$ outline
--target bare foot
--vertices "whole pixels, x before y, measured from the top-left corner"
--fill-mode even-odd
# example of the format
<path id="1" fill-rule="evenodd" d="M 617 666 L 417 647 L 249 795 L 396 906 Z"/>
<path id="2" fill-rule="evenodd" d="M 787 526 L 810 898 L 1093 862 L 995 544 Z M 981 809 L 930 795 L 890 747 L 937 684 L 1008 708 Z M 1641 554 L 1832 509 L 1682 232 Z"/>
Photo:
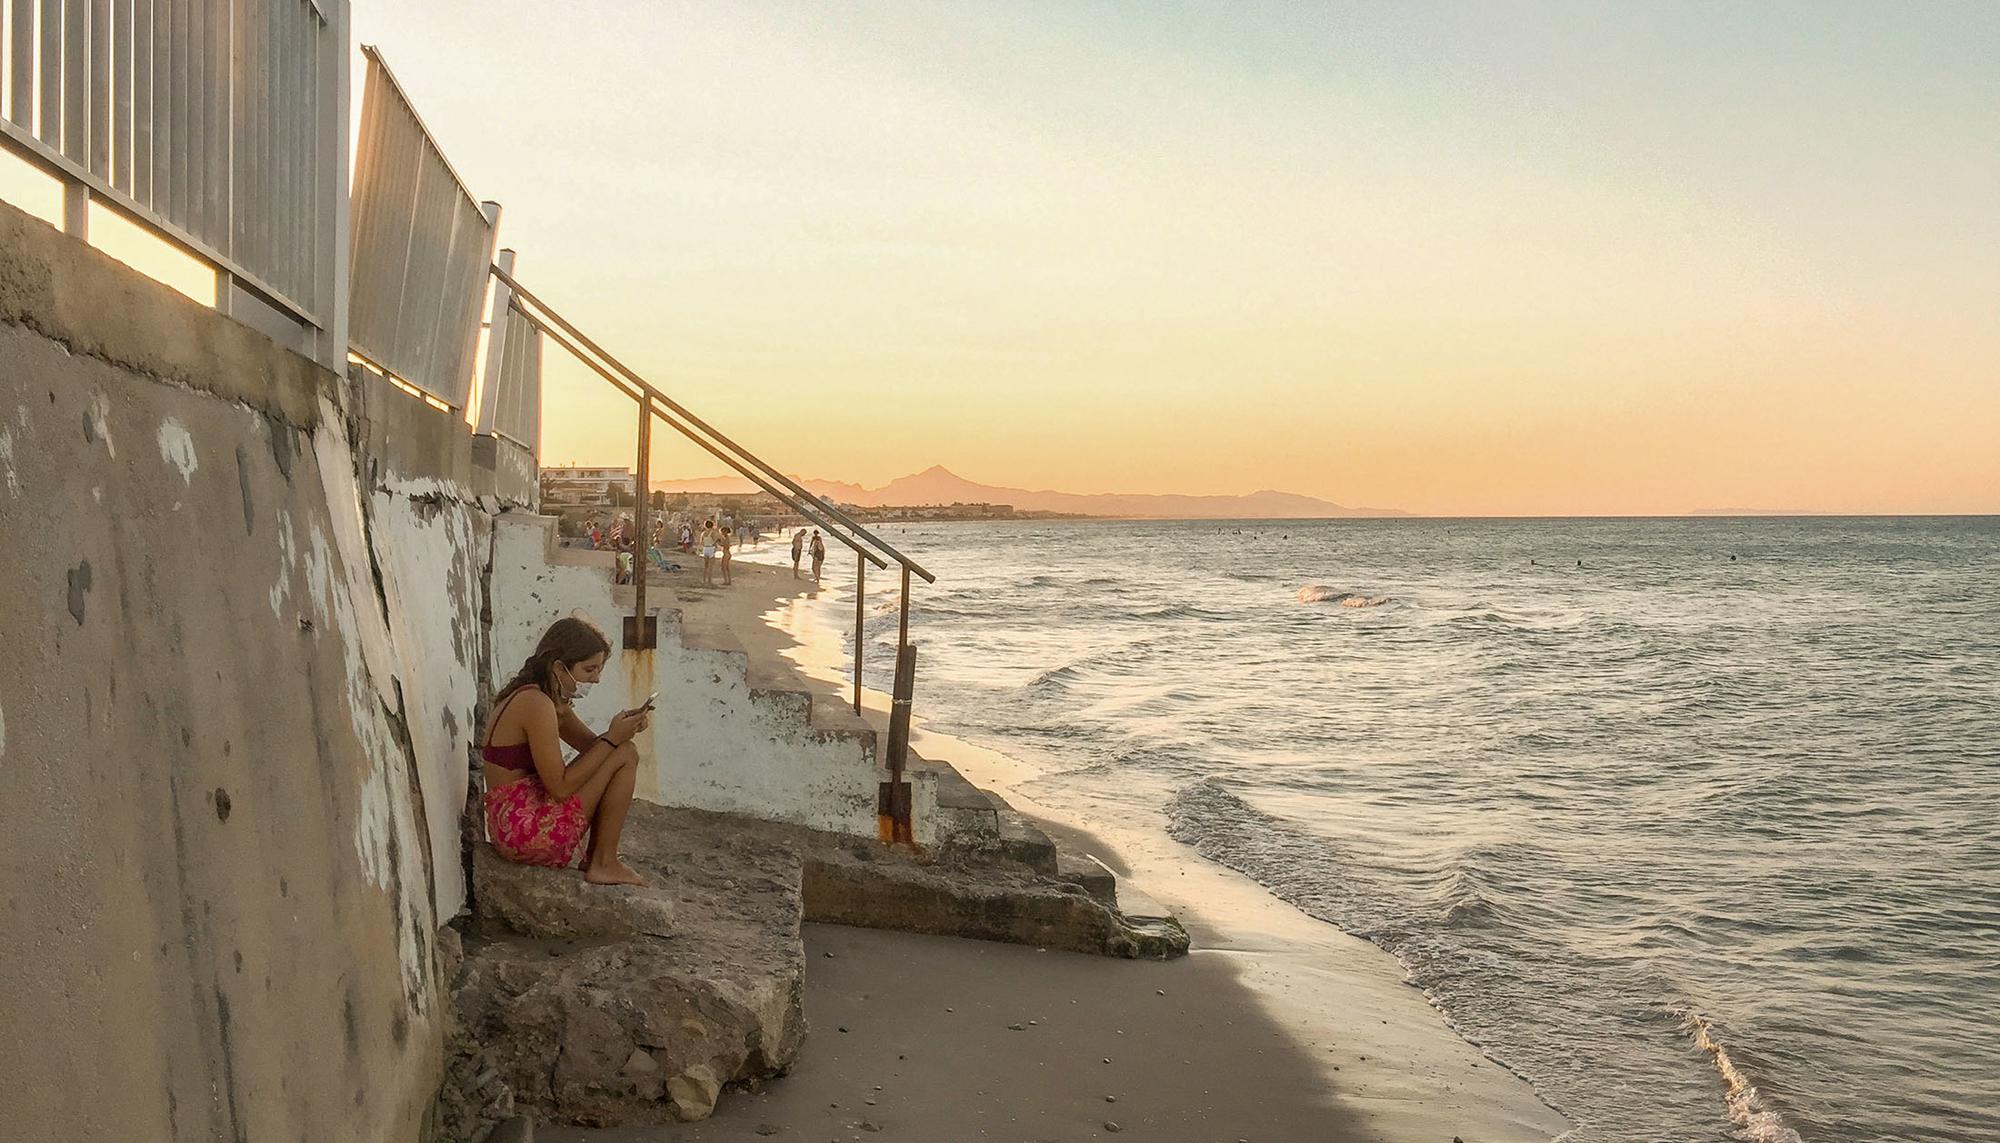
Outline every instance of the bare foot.
<path id="1" fill-rule="evenodd" d="M 593 861 L 584 871 L 585 880 L 591 883 L 608 885 L 625 884 L 643 887 L 649 885 L 644 877 L 620 861 L 614 859 L 607 862 Z"/>

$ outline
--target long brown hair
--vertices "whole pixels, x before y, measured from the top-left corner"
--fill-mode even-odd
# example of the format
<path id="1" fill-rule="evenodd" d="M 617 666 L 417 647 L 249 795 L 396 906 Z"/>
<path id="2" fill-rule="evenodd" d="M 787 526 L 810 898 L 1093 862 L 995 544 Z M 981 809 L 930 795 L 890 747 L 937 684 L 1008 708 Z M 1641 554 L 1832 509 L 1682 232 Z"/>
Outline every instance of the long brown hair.
<path id="1" fill-rule="evenodd" d="M 589 621 L 578 617 L 563 617 L 552 624 L 541 638 L 533 654 L 529 656 L 515 676 L 496 693 L 496 699 L 502 698 L 525 686 L 536 686 L 559 703 L 566 701 L 566 696 L 557 693 L 552 667 L 559 662 L 567 669 L 600 653 L 608 654 L 611 646 L 604 634 Z"/>

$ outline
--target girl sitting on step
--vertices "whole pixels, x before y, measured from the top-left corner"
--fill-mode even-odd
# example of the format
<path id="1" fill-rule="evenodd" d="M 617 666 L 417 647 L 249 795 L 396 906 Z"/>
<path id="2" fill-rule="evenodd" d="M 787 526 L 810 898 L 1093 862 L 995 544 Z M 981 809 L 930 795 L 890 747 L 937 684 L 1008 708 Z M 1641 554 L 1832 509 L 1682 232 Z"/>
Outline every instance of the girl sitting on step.
<path id="1" fill-rule="evenodd" d="M 571 704 L 599 679 L 611 647 L 603 634 L 586 620 L 570 617 L 554 622 L 516 675 L 499 691 L 483 745 L 486 831 L 497 852 L 514 862 L 567 868 L 576 864 L 589 835 L 583 868 L 586 881 L 599 884 L 647 884 L 639 874 L 618 859 L 618 841 L 633 793 L 639 754 L 630 740 L 649 725 L 650 709 L 627 710 L 614 717 L 605 733 L 594 733 L 574 712 Z M 578 752 L 566 766 L 560 752 L 564 742 Z"/>

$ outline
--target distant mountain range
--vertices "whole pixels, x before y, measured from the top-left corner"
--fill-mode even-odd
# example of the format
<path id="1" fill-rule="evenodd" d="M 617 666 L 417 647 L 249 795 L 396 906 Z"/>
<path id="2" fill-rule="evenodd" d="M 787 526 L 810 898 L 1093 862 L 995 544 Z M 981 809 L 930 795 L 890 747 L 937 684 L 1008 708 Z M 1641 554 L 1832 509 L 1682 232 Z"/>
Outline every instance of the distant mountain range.
<path id="1" fill-rule="evenodd" d="M 956 503 L 1006 504 L 1022 512 L 1048 512 L 1097 517 L 1188 519 L 1282 519 L 1403 516 L 1408 514 L 1396 509 L 1352 508 L 1310 496 L 1267 490 L 1237 496 L 1103 493 L 1087 494 L 985 485 L 965 479 L 938 465 L 871 490 L 855 483 L 791 477 L 810 491 L 840 503 L 866 507 L 950 505 Z M 743 493 L 757 490 L 749 481 L 735 476 L 653 481 L 656 491 L 720 494 Z"/>

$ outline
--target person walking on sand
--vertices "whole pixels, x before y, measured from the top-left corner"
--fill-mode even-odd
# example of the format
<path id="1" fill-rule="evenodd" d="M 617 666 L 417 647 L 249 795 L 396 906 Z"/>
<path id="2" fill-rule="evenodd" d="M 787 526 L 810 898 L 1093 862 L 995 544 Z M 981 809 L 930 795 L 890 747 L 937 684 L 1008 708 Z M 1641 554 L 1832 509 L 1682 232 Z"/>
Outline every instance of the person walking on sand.
<path id="1" fill-rule="evenodd" d="M 791 545 L 792 575 L 794 579 L 800 578 L 800 565 L 803 552 L 806 530 L 801 528 L 796 530 L 792 538 Z"/>
<path id="2" fill-rule="evenodd" d="M 732 549 L 733 541 L 730 532 L 725 530 L 718 533 L 718 544 L 720 565 L 723 585 L 728 587 L 732 582 L 731 566 L 732 562 Z"/>
<path id="3" fill-rule="evenodd" d="M 572 706 L 600 676 L 611 648 L 603 633 L 585 620 L 570 617 L 552 623 L 516 675 L 500 689 L 482 746 L 485 786 L 482 800 L 488 837 L 501 857 L 520 863 L 568 869 L 581 860 L 585 880 L 591 883 L 645 885 L 646 879 L 619 859 L 617 847 L 634 791 L 639 754 L 631 739 L 649 726 L 651 709 L 641 707 L 616 714 L 603 734 L 596 733 L 577 716 Z M 568 764 L 563 763 L 561 747 L 566 744 L 578 752 Z"/>
<path id="4" fill-rule="evenodd" d="M 818 529 L 814 529 L 811 536 L 810 549 L 813 582 L 817 585 L 821 579 L 821 571 L 826 553 L 824 541 Z"/>

